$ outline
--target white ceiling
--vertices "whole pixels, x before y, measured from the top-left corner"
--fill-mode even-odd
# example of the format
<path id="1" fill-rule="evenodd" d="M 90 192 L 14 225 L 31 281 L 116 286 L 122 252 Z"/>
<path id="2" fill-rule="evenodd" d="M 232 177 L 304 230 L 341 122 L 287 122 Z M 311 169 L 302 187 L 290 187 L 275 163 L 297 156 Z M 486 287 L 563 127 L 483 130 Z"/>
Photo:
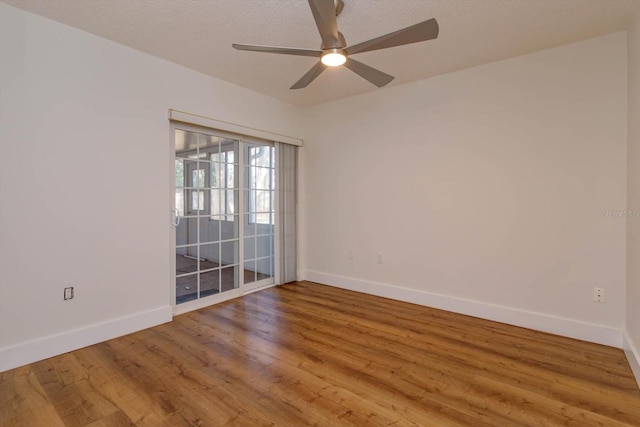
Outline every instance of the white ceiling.
<path id="1" fill-rule="evenodd" d="M 315 64 L 315 58 L 279 55 L 233 50 L 231 43 L 258 44 L 318 49 L 321 41 L 306 0 L 1 0 L 6 3 L 69 25 L 212 76 L 297 105 L 312 105 L 379 89 L 345 68 L 328 69 L 305 89 L 289 90 L 290 86 Z M 389 87 L 437 75 L 625 29 L 632 11 L 640 5 L 640 0 L 344 0 L 345 7 L 338 19 L 338 26 L 349 46 L 435 17 L 441 30 L 437 40 L 360 54 L 353 57 L 396 77 Z"/>

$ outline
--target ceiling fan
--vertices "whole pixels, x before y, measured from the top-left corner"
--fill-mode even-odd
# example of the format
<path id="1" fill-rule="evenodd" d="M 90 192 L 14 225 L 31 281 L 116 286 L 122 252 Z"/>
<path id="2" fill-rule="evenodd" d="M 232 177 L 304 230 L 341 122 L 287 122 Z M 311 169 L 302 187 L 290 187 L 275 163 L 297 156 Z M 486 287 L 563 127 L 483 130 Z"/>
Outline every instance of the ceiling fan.
<path id="1" fill-rule="evenodd" d="M 351 46 L 347 46 L 343 34 L 338 31 L 336 18 L 344 8 L 343 0 L 308 0 L 313 15 L 322 40 L 320 50 L 255 45 L 237 44 L 232 45 L 235 49 L 242 50 L 312 57 L 318 57 L 320 61 L 289 89 L 298 89 L 305 88 L 325 70 L 327 66 L 336 66 L 343 65 L 378 87 L 382 87 L 392 81 L 394 77 L 351 58 L 354 54 L 430 40 L 437 38 L 439 31 L 438 23 L 434 18 L 394 32 Z"/>

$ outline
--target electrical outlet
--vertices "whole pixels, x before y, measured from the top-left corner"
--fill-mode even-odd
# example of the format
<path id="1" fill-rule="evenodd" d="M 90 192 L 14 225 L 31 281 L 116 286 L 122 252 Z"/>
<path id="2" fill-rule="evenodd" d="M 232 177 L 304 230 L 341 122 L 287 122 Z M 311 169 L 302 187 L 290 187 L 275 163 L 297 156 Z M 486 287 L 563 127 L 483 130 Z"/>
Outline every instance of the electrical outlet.
<path id="1" fill-rule="evenodd" d="M 378 253 L 377 256 L 377 263 L 379 264 L 383 264 L 383 255 L 380 253 Z"/>
<path id="2" fill-rule="evenodd" d="M 69 300 L 74 298 L 74 287 L 68 287 L 64 288 L 64 300 Z"/>
<path id="3" fill-rule="evenodd" d="M 354 253 L 352 249 L 349 249 L 347 252 L 347 256 L 349 260 L 353 261 L 354 259 Z"/>
<path id="4" fill-rule="evenodd" d="M 603 303 L 605 302 L 605 292 L 603 288 L 599 288 L 595 287 L 593 290 L 593 300 L 594 302 Z"/>

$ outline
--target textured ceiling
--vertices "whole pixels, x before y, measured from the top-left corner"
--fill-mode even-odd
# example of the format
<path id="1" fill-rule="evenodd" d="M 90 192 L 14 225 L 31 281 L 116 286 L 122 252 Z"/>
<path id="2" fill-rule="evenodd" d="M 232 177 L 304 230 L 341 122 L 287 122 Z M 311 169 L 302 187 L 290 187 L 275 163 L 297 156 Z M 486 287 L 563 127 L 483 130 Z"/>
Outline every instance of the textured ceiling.
<path id="1" fill-rule="evenodd" d="M 259 44 L 319 49 L 320 39 L 307 2 L 300 0 L 1 0 L 6 3 L 86 31 L 218 78 L 296 105 L 312 105 L 379 89 L 342 67 L 327 70 L 307 88 L 293 91 L 288 88 L 316 63 L 314 58 L 267 54 L 233 50 L 231 43 Z M 392 86 L 625 29 L 632 11 L 640 5 L 640 0 L 344 0 L 345 7 L 338 19 L 338 26 L 349 46 L 435 17 L 441 27 L 438 39 L 421 43 L 355 55 L 354 58 L 396 77 L 388 86 Z"/>

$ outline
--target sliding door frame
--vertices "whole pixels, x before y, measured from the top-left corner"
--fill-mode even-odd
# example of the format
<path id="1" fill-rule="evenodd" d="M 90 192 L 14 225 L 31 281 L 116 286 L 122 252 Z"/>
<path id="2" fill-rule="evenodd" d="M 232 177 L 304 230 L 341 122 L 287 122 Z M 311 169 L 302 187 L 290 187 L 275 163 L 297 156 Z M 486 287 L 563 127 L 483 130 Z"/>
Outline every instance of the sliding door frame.
<path id="1" fill-rule="evenodd" d="M 254 292 L 275 286 L 279 283 L 279 272 L 277 267 L 280 261 L 279 240 L 279 232 L 280 228 L 278 210 L 279 194 L 277 153 L 275 153 L 275 189 L 273 199 L 274 212 L 273 217 L 273 268 L 271 280 L 265 279 L 254 284 L 244 285 L 244 216 L 246 211 L 245 206 L 245 171 L 244 148 L 246 143 L 270 146 L 273 150 L 277 150 L 277 144 L 272 142 L 253 137 L 231 133 L 202 126 L 176 121 L 170 121 L 170 154 L 169 165 L 171 173 L 169 186 L 170 198 L 170 219 L 169 223 L 170 237 L 170 287 L 171 302 L 174 315 L 185 313 L 245 295 Z M 175 198 L 176 191 L 175 166 L 175 149 L 176 129 L 191 132 L 232 139 L 238 141 L 238 206 L 236 210 L 238 219 L 238 287 L 230 290 L 179 304 L 176 303 L 176 230 L 175 223 L 176 219 Z"/>

